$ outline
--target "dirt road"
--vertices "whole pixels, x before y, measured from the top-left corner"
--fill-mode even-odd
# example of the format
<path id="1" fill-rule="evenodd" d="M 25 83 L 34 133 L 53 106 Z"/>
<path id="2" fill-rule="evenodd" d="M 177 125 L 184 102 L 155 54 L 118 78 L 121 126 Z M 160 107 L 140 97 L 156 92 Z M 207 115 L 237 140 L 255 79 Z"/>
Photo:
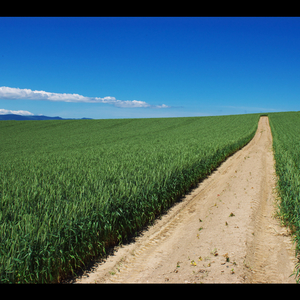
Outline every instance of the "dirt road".
<path id="1" fill-rule="evenodd" d="M 288 231 L 285 227 L 281 227 L 279 222 L 274 216 L 276 209 L 274 202 L 276 197 L 275 192 L 275 175 L 272 148 L 272 137 L 267 117 L 261 117 L 256 135 L 250 143 L 227 160 L 210 176 L 180 202 L 175 205 L 164 215 L 138 237 L 135 242 L 121 246 L 103 262 L 94 268 L 93 272 L 87 273 L 76 279 L 75 283 L 109 283 L 116 282 L 131 283 L 135 282 L 146 283 L 253 283 L 259 282 L 266 283 L 295 283 L 295 276 L 289 277 L 293 272 L 296 262 L 294 246 Z"/>

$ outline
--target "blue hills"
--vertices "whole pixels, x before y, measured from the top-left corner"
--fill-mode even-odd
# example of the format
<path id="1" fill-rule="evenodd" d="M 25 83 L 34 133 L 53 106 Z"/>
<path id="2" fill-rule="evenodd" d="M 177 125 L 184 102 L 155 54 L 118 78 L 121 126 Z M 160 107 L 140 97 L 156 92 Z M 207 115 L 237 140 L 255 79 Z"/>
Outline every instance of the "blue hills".
<path id="1" fill-rule="evenodd" d="M 54 117 L 50 117 L 42 115 L 36 115 L 26 116 L 14 114 L 2 114 L 4 115 L 0 115 L 0 120 L 22 120 L 20 121 L 29 120 L 67 120 L 69 119 L 62 118 L 58 116 Z M 81 118 L 84 119 L 91 119 L 89 118 Z"/>

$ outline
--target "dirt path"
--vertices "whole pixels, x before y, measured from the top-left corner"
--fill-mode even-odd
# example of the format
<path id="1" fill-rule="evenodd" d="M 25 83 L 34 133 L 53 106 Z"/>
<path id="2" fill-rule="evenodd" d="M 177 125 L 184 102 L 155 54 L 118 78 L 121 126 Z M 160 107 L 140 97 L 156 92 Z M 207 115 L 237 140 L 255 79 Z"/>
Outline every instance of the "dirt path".
<path id="1" fill-rule="evenodd" d="M 129 283 L 133 282 L 166 283 L 243 283 L 259 282 L 272 283 L 295 283 L 294 276 L 290 277 L 296 264 L 295 251 L 288 231 L 285 227 L 281 227 L 279 221 L 273 217 L 276 210 L 274 203 L 275 197 L 275 176 L 272 149 L 272 137 L 267 117 L 261 117 L 256 135 L 250 143 L 227 160 L 210 176 L 180 202 L 173 207 L 132 243 L 120 247 L 104 261 L 94 268 L 93 272 L 87 273 L 76 279 L 75 283 L 89 283 L 118 282 Z"/>

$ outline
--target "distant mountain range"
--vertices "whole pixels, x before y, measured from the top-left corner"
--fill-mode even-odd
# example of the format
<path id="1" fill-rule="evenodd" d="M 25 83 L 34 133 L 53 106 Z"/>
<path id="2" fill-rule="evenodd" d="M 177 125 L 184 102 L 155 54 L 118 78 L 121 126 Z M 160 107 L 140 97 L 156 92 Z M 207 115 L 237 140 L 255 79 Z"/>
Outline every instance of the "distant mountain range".
<path id="1" fill-rule="evenodd" d="M 69 120 L 72 118 L 63 118 L 56 116 L 58 117 L 50 117 L 42 115 L 36 115 L 26 116 L 14 114 L 3 114 L 5 115 L 0 115 L 0 121 L 3 120 Z M 90 118 L 80 118 L 83 119 L 92 119 Z"/>

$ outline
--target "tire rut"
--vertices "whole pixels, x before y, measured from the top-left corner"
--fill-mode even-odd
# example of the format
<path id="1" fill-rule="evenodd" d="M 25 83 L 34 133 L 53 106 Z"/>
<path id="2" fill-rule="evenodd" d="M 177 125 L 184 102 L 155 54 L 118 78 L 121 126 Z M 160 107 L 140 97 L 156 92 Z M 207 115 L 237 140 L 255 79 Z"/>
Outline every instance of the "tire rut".
<path id="1" fill-rule="evenodd" d="M 254 220 L 251 233 L 252 237 L 248 252 L 248 261 L 251 271 L 247 282 L 260 283 L 295 283 L 292 273 L 293 269 L 297 262 L 295 255 L 295 249 L 291 239 L 290 232 L 286 227 L 282 226 L 276 216 L 277 209 L 276 205 L 276 175 L 274 169 L 267 167 L 275 164 L 272 151 L 272 135 L 268 124 L 266 129 L 268 139 L 265 139 L 265 146 L 268 150 L 265 155 L 261 157 L 261 164 L 263 176 L 261 177 L 260 188 L 260 195 L 255 202 L 255 211 L 253 217 Z"/>

